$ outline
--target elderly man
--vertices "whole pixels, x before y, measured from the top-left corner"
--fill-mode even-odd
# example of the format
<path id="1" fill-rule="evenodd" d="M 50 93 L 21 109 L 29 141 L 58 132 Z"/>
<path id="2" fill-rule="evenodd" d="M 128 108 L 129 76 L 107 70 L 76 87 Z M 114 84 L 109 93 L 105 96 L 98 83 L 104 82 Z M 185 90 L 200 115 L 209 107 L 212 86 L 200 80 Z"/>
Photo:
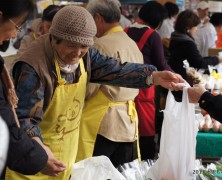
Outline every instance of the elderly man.
<path id="1" fill-rule="evenodd" d="M 76 160 L 76 156 L 78 147 L 79 132 L 79 128 L 81 116 L 85 98 L 87 80 L 96 83 L 102 83 L 112 85 L 139 88 L 144 87 L 148 87 L 153 83 L 157 85 L 159 84 L 167 88 L 174 89 L 181 88 L 176 83 L 184 81 L 179 75 L 166 71 L 162 72 L 158 72 L 154 66 L 131 63 L 122 63 L 117 59 L 102 55 L 95 48 L 90 48 L 93 44 L 93 38 L 96 33 L 96 26 L 93 18 L 88 11 L 81 7 L 73 6 L 67 6 L 58 11 L 54 18 L 49 33 L 38 38 L 26 52 L 18 59 L 13 68 L 13 76 L 15 80 L 15 86 L 19 101 L 17 111 L 18 117 L 22 127 L 30 137 L 35 139 L 44 147 L 49 147 L 54 156 L 66 165 L 60 165 L 59 171 L 54 169 L 58 167 L 56 163 L 45 174 L 39 173 L 33 176 L 25 176 L 9 170 L 8 169 L 6 179 L 22 179 L 43 180 L 50 179 L 48 175 L 54 175 L 51 179 L 55 180 L 65 180 L 69 179 L 71 173 L 72 165 Z"/>
<path id="2" fill-rule="evenodd" d="M 80 127 L 80 137 L 78 153 L 78 160 L 84 159 L 88 157 L 103 155 L 109 157 L 114 166 L 132 161 L 133 159 L 134 142 L 137 138 L 138 119 L 134 103 L 134 99 L 138 94 L 138 89 L 134 89 L 98 84 L 90 83 L 87 89 L 87 94 L 86 105 L 83 111 Z M 121 63 L 130 62 L 143 63 L 143 57 L 135 42 L 124 32 L 119 22 L 121 13 L 118 6 L 119 2 L 118 0 L 93 0 L 88 3 L 87 8 L 94 18 L 97 28 L 96 39 L 94 45 L 100 52 L 111 57 L 120 58 Z M 128 111 L 131 109 L 134 116 Z M 89 139 L 91 139 L 91 143 L 89 143 Z"/>

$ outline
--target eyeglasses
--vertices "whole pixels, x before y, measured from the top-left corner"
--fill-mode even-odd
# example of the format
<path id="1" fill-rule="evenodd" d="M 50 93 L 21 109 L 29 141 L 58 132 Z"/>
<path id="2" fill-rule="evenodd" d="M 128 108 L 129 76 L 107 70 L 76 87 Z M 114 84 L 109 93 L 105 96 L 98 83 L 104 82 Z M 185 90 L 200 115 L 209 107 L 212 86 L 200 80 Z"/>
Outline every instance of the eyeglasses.
<path id="1" fill-rule="evenodd" d="M 15 23 L 15 22 L 10 19 L 9 20 L 15 27 L 18 33 L 20 33 L 22 30 L 22 28 Z"/>

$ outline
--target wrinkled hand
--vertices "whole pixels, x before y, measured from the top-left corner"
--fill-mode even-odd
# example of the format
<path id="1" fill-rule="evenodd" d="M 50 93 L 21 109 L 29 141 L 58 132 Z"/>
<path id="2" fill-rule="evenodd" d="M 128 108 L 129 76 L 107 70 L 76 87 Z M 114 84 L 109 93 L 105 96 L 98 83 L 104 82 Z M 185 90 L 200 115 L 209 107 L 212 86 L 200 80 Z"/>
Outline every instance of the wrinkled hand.
<path id="1" fill-rule="evenodd" d="M 57 176 L 66 169 L 66 167 L 64 163 L 56 159 L 55 157 L 49 148 L 43 144 L 41 140 L 37 137 L 31 137 L 35 140 L 41 145 L 46 152 L 48 156 L 48 160 L 44 168 L 41 172 L 41 173 L 51 176 Z"/>
<path id="2" fill-rule="evenodd" d="M 64 163 L 56 159 L 50 149 L 46 146 L 42 147 L 44 148 L 48 156 L 48 160 L 46 165 L 42 171 L 41 172 L 41 173 L 51 176 L 57 176 L 66 169 L 66 167 Z"/>
<path id="3" fill-rule="evenodd" d="M 165 88 L 171 90 L 176 90 L 174 91 L 182 90 L 185 85 L 185 81 L 179 74 L 173 73 L 169 71 L 156 71 L 152 73 L 152 74 L 154 81 L 154 85 L 160 85 Z"/>
<path id="4" fill-rule="evenodd" d="M 200 85 L 195 85 L 192 87 L 188 88 L 189 102 L 192 103 L 198 103 L 199 100 L 202 95 L 205 91 L 208 91 Z"/>

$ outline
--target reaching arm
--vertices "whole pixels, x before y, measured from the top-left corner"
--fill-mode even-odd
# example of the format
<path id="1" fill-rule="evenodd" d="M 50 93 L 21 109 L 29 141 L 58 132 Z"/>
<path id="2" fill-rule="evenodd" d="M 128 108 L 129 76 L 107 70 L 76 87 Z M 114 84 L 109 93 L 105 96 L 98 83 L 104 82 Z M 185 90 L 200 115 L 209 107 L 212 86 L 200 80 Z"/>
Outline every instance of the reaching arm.
<path id="1" fill-rule="evenodd" d="M 194 85 L 194 87 L 189 88 L 188 91 L 189 97 L 189 101 L 192 103 L 199 103 L 200 108 L 204 109 L 208 113 L 214 118 L 219 121 L 222 122 L 222 110 L 221 112 L 222 106 L 222 96 L 220 95 L 215 96 L 213 95 L 200 85 Z"/>
<path id="2" fill-rule="evenodd" d="M 147 76 L 150 76 L 153 71 L 156 71 L 156 68 L 154 66 L 150 65 L 131 63 L 122 63 L 116 59 L 100 54 L 98 50 L 91 48 L 89 52 L 90 53 L 91 65 L 91 77 L 90 82 L 107 84 L 108 85 L 119 86 L 124 87 L 139 88 L 143 88 L 150 87 L 146 84 L 146 80 Z"/>
<path id="3" fill-rule="evenodd" d="M 116 59 L 106 56 L 100 54 L 98 50 L 94 49 L 91 49 L 90 52 L 91 63 L 92 69 L 90 82 L 103 83 L 109 85 L 124 87 L 139 88 L 146 88 L 153 85 L 146 82 L 153 73 L 154 85 L 160 85 L 168 89 L 177 90 L 181 88 L 176 86 L 174 83 L 172 86 L 172 82 L 177 83 L 185 82 L 180 75 L 178 75 L 169 71 L 156 72 L 156 68 L 154 66 L 146 64 L 130 63 L 122 63 Z"/>

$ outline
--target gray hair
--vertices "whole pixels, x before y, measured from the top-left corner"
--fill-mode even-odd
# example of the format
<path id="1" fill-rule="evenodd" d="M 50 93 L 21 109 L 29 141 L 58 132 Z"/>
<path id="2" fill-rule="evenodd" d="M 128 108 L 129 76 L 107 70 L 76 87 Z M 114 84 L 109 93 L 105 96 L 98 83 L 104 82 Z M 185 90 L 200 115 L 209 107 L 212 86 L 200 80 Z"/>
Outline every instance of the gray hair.
<path id="1" fill-rule="evenodd" d="M 117 0 L 90 0 L 86 8 L 91 14 L 94 18 L 96 13 L 100 14 L 104 19 L 106 23 L 108 23 L 119 22 L 121 14 L 120 11 L 120 7 L 121 5 L 119 1 Z"/>

